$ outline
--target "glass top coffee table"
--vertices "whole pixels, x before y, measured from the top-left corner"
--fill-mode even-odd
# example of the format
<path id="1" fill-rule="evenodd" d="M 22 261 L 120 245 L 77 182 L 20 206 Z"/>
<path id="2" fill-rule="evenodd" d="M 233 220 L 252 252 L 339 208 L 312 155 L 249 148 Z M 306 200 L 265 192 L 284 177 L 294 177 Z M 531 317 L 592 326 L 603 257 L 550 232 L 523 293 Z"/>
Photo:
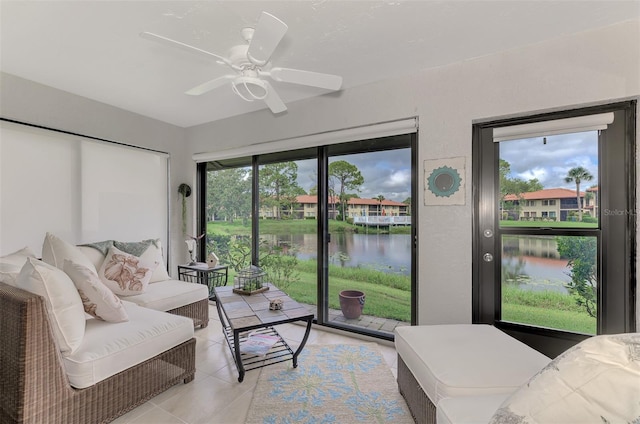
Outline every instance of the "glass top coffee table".
<path id="1" fill-rule="evenodd" d="M 294 368 L 296 368 L 298 356 L 306 344 L 310 331 L 314 314 L 273 285 L 268 283 L 269 291 L 248 295 L 233 293 L 233 287 L 215 287 L 216 305 L 225 337 L 230 349 L 239 373 L 238 381 L 242 382 L 246 371 L 285 361 L 292 359 Z M 306 329 L 303 339 L 295 352 L 278 333 L 275 329 L 275 325 L 290 323 L 297 321 L 306 321 Z M 254 344 L 254 340 L 269 340 L 274 344 L 264 355 L 252 353 L 251 348 Z M 272 299 L 281 299 L 283 308 L 279 310 L 270 310 L 269 306 Z"/>

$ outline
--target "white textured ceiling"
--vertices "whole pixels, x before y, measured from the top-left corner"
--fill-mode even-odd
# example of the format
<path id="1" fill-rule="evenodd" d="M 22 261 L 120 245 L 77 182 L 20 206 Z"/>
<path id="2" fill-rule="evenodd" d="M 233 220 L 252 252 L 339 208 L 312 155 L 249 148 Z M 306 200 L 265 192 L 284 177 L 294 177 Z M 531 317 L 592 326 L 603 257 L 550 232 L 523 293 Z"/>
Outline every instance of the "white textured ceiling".
<path id="1" fill-rule="evenodd" d="M 174 1 L 2 1 L 0 5 L 0 69 L 5 72 L 176 125 L 187 127 L 265 108 L 262 102 L 247 103 L 232 93 L 230 86 L 225 86 L 198 97 L 186 96 L 185 91 L 203 82 L 228 73 L 231 69 L 198 55 L 161 45 L 139 37 L 141 31 L 151 31 L 224 56 L 230 47 L 242 43 L 240 28 L 254 25 L 261 12 L 268 11 L 286 23 L 290 28 L 272 57 L 273 65 L 341 75 L 344 89 L 548 40 L 640 17 L 640 1 L 399 1 Z M 327 93 L 320 89 L 274 82 L 274 86 L 290 109 L 293 101 Z"/>

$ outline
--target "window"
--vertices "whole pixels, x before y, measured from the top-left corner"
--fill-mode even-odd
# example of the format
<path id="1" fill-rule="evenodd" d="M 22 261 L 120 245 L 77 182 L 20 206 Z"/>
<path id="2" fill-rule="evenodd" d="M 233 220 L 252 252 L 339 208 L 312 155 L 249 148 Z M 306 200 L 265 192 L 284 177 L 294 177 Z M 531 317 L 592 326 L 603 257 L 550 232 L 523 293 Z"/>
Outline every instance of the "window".
<path id="1" fill-rule="evenodd" d="M 495 324 L 552 356 L 589 335 L 634 331 L 633 261 L 635 245 L 635 131 L 631 130 L 635 122 L 635 102 L 474 125 L 474 178 L 479 189 L 475 198 L 476 217 L 474 236 L 474 255 L 481 259 L 474 262 L 474 321 Z M 557 207 L 554 211 L 537 209 L 534 198 L 541 199 L 540 205 Z M 616 220 L 607 215 L 613 210 L 622 212 Z M 513 203 L 514 199 L 526 199 L 523 208 Z M 606 121 L 595 126 L 583 124 L 601 119 Z M 560 128 L 570 122 L 565 131 Z"/>
<path id="2" fill-rule="evenodd" d="M 315 323 L 392 340 L 394 326 L 414 323 L 416 314 L 415 287 L 415 225 L 411 209 L 416 169 L 416 133 L 410 133 L 317 147 L 262 154 L 243 158 L 204 162 L 199 165 L 200 181 L 206 199 L 200 207 L 200 226 L 207 232 L 207 247 L 230 266 L 230 280 L 241 269 L 252 264 L 264 268 L 270 281 L 293 298 L 316 312 Z M 346 290 L 365 292 L 365 304 L 360 317 L 354 318 L 341 309 L 340 293 Z"/>

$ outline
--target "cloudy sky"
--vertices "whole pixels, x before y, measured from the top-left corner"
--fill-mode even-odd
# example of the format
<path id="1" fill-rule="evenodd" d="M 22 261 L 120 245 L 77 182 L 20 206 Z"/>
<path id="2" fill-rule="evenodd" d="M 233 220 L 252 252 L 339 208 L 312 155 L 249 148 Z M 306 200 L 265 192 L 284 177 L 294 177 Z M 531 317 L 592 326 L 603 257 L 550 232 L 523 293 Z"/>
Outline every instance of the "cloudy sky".
<path id="1" fill-rule="evenodd" d="M 589 171 L 594 176 L 593 180 L 581 183 L 581 191 L 598 183 L 598 139 L 596 131 L 552 136 L 547 136 L 547 143 L 543 144 L 543 137 L 500 142 L 500 157 L 511 164 L 511 178 L 519 178 L 526 180 L 537 178 L 545 188 L 567 188 L 575 190 L 575 183 L 566 183 L 564 179 L 571 168 L 581 166 Z"/>
<path id="2" fill-rule="evenodd" d="M 357 195 L 361 198 L 374 198 L 381 194 L 387 199 L 401 202 L 410 197 L 411 183 L 411 156 L 410 149 L 399 149 L 386 151 L 331 157 L 329 162 L 343 160 L 357 166 L 364 178 L 364 183 Z M 316 160 L 298 161 L 298 184 L 308 192 L 310 188 L 316 185 Z"/>
<path id="3" fill-rule="evenodd" d="M 566 183 L 564 179 L 571 168 L 582 166 L 594 176 L 593 180 L 581 183 L 581 191 L 598 183 L 598 140 L 596 131 L 549 136 L 545 145 L 542 138 L 535 138 L 500 142 L 500 157 L 511 164 L 511 178 L 519 178 L 526 180 L 537 178 L 545 188 L 566 188 L 575 190 L 575 183 Z M 381 194 L 388 200 L 403 201 L 410 196 L 411 172 L 410 149 L 386 151 L 331 157 L 329 161 L 344 160 L 358 167 L 365 181 L 358 195 L 362 198 L 374 198 Z M 317 184 L 316 160 L 298 161 L 298 184 L 307 191 Z"/>

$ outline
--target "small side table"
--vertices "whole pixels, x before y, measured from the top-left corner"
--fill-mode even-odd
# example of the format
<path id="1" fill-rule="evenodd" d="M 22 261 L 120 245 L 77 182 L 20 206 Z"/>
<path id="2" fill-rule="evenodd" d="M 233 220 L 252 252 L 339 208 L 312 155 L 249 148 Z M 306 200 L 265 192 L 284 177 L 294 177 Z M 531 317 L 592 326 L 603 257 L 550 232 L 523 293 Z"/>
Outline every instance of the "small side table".
<path id="1" fill-rule="evenodd" d="M 179 280 L 206 285 L 208 286 L 210 300 L 216 300 L 214 289 L 216 287 L 226 286 L 228 279 L 228 266 L 220 265 L 210 268 L 205 264 L 200 265 L 178 265 L 178 274 Z"/>

